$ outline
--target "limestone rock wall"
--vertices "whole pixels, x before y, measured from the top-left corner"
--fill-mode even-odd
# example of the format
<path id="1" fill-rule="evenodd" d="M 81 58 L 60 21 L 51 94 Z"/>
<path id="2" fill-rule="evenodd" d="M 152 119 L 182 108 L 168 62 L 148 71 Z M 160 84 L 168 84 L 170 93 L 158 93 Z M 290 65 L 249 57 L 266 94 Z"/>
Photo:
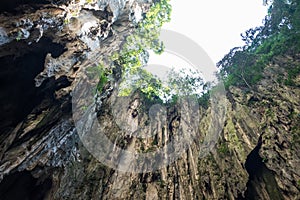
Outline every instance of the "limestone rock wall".
<path id="1" fill-rule="evenodd" d="M 76 85 L 77 78 L 81 76 L 85 68 L 92 65 L 97 65 L 100 60 L 120 49 L 125 39 L 133 30 L 139 17 L 136 9 L 145 13 L 151 5 L 152 1 L 61 1 L 57 3 L 45 1 L 35 4 L 25 1 L 12 12 L 10 7 L 0 13 L 0 74 L 1 80 L 0 109 L 0 199 L 161 199 L 299 199 L 300 181 L 299 161 L 300 81 L 299 74 L 295 79 L 296 86 L 287 86 L 280 80 L 287 76 L 285 66 L 300 65 L 300 55 L 279 57 L 265 69 L 261 82 L 254 88 L 248 91 L 233 87 L 227 91 L 225 125 L 217 143 L 211 152 L 203 158 L 199 157 L 199 144 L 205 136 L 210 121 L 211 107 L 200 109 L 199 136 L 183 153 L 180 158 L 168 166 L 153 172 L 136 173 L 122 172 L 107 167 L 92 156 L 79 139 L 72 115 L 72 93 Z M 143 152 L 150 152 L 154 149 L 163 145 L 176 134 L 181 115 L 180 108 L 175 105 L 167 107 L 167 119 L 155 129 L 147 129 L 148 111 L 149 106 L 143 97 L 138 95 L 122 107 L 128 110 L 119 115 L 120 119 L 129 119 L 137 127 L 146 127 L 144 132 L 150 132 L 154 137 L 143 140 L 127 135 L 118 125 L 114 118 L 111 105 L 115 82 L 105 85 L 105 91 L 101 94 L 97 113 L 99 122 L 106 131 L 106 135 L 120 147 Z M 154 164 L 151 160 L 146 165 Z M 114 71 L 116 78 L 118 72 Z"/>

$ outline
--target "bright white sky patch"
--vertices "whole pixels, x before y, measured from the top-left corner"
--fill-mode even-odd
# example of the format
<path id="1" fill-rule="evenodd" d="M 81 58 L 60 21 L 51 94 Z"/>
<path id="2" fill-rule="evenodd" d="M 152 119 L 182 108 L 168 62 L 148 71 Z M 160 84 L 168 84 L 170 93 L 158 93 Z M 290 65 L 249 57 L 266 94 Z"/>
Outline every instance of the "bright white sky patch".
<path id="1" fill-rule="evenodd" d="M 163 28 L 179 32 L 179 33 L 183 34 L 193 40 L 204 49 L 213 61 L 215 63 L 222 59 L 224 55 L 228 53 L 231 48 L 244 45 L 240 35 L 250 28 L 262 25 L 262 21 L 267 13 L 267 6 L 263 6 L 263 0 L 171 0 L 172 8 L 171 22 L 164 25 Z M 173 59 L 160 59 L 157 55 L 150 54 L 149 64 L 159 64 L 167 66 L 177 66 Z"/>

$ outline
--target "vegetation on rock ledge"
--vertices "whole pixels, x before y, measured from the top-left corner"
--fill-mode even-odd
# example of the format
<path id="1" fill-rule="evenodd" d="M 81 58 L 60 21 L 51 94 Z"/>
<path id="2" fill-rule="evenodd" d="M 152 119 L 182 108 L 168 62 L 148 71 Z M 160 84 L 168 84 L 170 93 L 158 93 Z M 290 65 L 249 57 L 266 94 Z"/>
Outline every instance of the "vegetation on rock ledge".
<path id="1" fill-rule="evenodd" d="M 224 82 L 226 87 L 233 86 L 238 86 L 250 88 L 262 78 L 262 72 L 266 65 L 267 65 L 273 60 L 275 56 L 286 54 L 293 55 L 300 53 L 300 5 L 299 1 L 274 0 L 272 4 L 270 5 L 268 14 L 265 18 L 263 26 L 250 29 L 241 35 L 246 44 L 244 47 L 234 48 L 217 64 L 221 69 L 220 77 Z M 285 84 L 293 85 L 290 77 L 299 74 L 299 67 L 296 66 L 292 69 L 288 69 L 289 76 Z"/>

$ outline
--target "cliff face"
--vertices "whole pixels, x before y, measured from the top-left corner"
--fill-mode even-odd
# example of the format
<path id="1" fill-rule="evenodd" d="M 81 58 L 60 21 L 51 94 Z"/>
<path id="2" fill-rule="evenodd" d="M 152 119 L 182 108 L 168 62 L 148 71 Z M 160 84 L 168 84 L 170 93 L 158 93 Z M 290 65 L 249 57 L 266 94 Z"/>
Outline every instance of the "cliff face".
<path id="1" fill-rule="evenodd" d="M 124 172 L 107 167 L 96 159 L 86 148 L 75 122 L 77 117 L 72 109 L 72 98 L 85 69 L 98 63 L 120 49 L 126 38 L 134 29 L 138 19 L 149 9 L 152 1 L 62 1 L 58 4 L 40 1 L 38 5 L 30 1 L 14 1 L 17 6 L 14 11 L 10 5 L 2 11 L 0 19 L 0 61 L 1 65 L 0 128 L 0 199 L 196 199 L 299 199 L 300 187 L 299 155 L 300 105 L 300 76 L 293 77 L 293 85 L 285 84 L 284 80 L 288 78 L 287 68 L 300 65 L 300 55 L 289 55 L 278 57 L 264 69 L 262 80 L 255 87 L 246 91 L 237 87 L 230 87 L 226 94 L 226 119 L 220 136 L 212 151 L 203 157 L 199 156 L 199 142 L 203 141 L 207 133 L 213 108 L 199 108 L 199 119 L 197 136 L 174 162 L 153 172 L 145 170 L 140 173 Z M 163 109 L 137 93 L 132 98 L 115 105 L 114 87 L 119 77 L 119 71 L 115 69 L 112 73 L 115 80 L 107 83 L 95 103 L 90 107 L 85 107 L 77 114 L 82 115 L 95 108 L 101 129 L 114 145 L 128 150 L 147 153 L 168 143 L 178 132 L 184 113 L 178 105 L 169 105 Z M 139 128 L 154 137 L 137 138 L 126 134 L 115 116 L 122 120 L 129 120 L 132 128 Z M 146 124 L 151 117 L 151 113 L 162 112 L 166 115 L 165 119 L 158 118 L 155 128 Z M 155 165 L 157 160 L 145 160 L 137 164 L 142 169 Z M 121 161 L 120 154 L 116 151 L 109 156 Z M 101 135 L 92 135 L 95 141 L 101 141 Z M 77 103 L 81 106 L 85 105 L 84 100 Z M 84 90 L 77 95 L 84 95 Z"/>

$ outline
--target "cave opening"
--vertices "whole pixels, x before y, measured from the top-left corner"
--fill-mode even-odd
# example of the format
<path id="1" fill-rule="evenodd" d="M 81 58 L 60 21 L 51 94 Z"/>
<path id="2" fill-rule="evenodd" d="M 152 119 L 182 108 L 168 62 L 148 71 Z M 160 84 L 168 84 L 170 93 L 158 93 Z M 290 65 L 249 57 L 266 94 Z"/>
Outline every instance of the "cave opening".
<path id="1" fill-rule="evenodd" d="M 32 110 L 36 106 L 41 102 L 45 95 L 51 93 L 45 83 L 39 88 L 35 87 L 35 83 L 34 78 L 44 69 L 44 61 L 47 53 L 51 53 L 53 57 L 57 57 L 65 51 L 64 46 L 53 42 L 48 38 L 42 38 L 38 43 L 32 44 L 26 53 L 18 57 L 11 55 L 0 57 L 0 91 L 1 89 L 0 98 L 0 129 L 5 131 L 10 129 L 27 116 Z M 19 45 L 17 44 L 9 44 L 12 45 Z"/>
<path id="2" fill-rule="evenodd" d="M 30 4 L 36 4 L 34 5 L 41 4 L 39 5 L 50 3 L 50 1 L 48 0 L 1 0 L 0 3 L 0 12 L 14 12 L 17 7 L 21 5 Z"/>
<path id="3" fill-rule="evenodd" d="M 50 189 L 51 189 L 52 185 L 52 179 L 48 178 L 41 180 L 38 179 L 33 177 L 30 172 L 26 171 L 21 171 L 23 172 L 16 172 L 5 177 L 4 178 L 0 184 L 0 199 L 3 200 L 42 200 Z"/>
<path id="4" fill-rule="evenodd" d="M 240 196 L 239 199 L 254 200 L 268 197 L 262 196 L 267 194 L 269 199 L 275 200 L 279 200 L 283 199 L 283 198 L 276 182 L 273 172 L 269 169 L 267 167 L 264 162 L 265 162 L 265 158 L 264 160 L 259 154 L 259 151 L 261 147 L 262 142 L 260 137 L 258 144 L 251 152 L 248 156 L 246 160 L 245 167 L 249 175 L 249 179 L 247 183 L 247 190 L 245 191 L 245 195 L 244 197 Z"/>

